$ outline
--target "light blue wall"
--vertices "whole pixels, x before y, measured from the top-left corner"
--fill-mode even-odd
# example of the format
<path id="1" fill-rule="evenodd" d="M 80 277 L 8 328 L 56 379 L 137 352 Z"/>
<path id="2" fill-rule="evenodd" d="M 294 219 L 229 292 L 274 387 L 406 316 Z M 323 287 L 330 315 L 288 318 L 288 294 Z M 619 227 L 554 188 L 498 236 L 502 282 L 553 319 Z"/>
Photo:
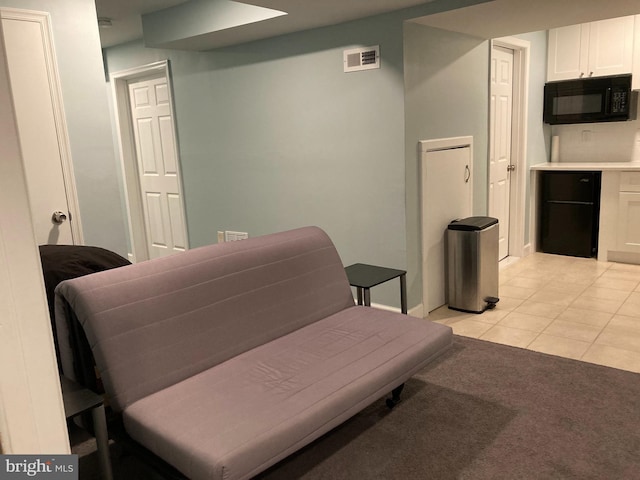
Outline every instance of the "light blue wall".
<path id="1" fill-rule="evenodd" d="M 252 236 L 313 224 L 324 228 L 336 244 L 345 264 L 361 262 L 404 268 L 406 264 L 404 169 L 404 97 L 402 51 L 402 18 L 393 15 L 379 17 L 205 53 L 143 48 L 139 42 L 105 50 L 110 73 L 168 58 L 171 66 L 189 235 L 192 247 L 216 242 L 217 230 L 247 231 Z M 346 47 L 380 45 L 382 68 L 344 74 L 342 52 Z M 381 287 L 373 293 L 373 301 L 399 306 L 398 285 Z"/>
<path id="2" fill-rule="evenodd" d="M 217 230 L 247 231 L 252 236 L 314 223 L 326 229 L 336 243 L 345 264 L 361 261 L 409 270 L 409 307 L 421 303 L 420 252 L 417 142 L 423 139 L 465 135 L 474 136 L 474 214 L 486 214 L 488 85 L 489 42 L 408 22 L 404 20 L 470 3 L 462 0 L 456 2 L 436 1 L 420 7 L 343 24 L 209 52 L 193 52 L 145 48 L 140 41 L 106 50 L 108 70 L 114 72 L 169 58 L 172 72 L 189 233 L 192 247 L 215 242 Z M 356 46 L 381 45 L 382 69 L 348 74 L 342 72 L 342 50 Z M 384 285 L 375 290 L 373 301 L 398 306 L 397 285 Z"/>
<path id="3" fill-rule="evenodd" d="M 409 269 L 409 306 L 420 303 L 419 215 L 416 146 L 419 139 L 472 134 L 476 138 L 474 191 L 475 213 L 486 212 L 486 108 L 488 43 L 409 23 L 403 31 L 404 20 L 484 1 L 480 0 L 436 0 L 418 7 L 357 21 L 205 53 L 144 48 L 140 41 L 106 50 L 105 54 L 110 72 L 166 59 L 171 60 L 182 165 L 186 195 L 188 228 L 193 247 L 215 242 L 217 230 L 247 230 L 252 236 L 307 224 L 318 224 L 330 233 L 346 263 L 365 262 Z M 121 178 L 112 135 L 93 0 L 0 0 L 0 6 L 50 11 L 86 241 L 124 254 L 128 251 L 125 219 L 122 210 Z M 382 69 L 346 74 L 342 73 L 342 51 L 348 47 L 381 45 Z M 541 91 L 532 90 L 530 101 L 529 164 L 537 163 L 550 136 L 535 121 L 541 107 Z M 396 284 L 376 288 L 373 301 L 399 306 Z M 532 75 L 545 76 L 534 64 L 532 52 Z M 468 112 L 458 117 L 446 115 L 449 111 Z M 452 86 L 459 93 L 453 99 L 448 96 Z M 539 43 L 547 38 L 532 34 Z M 471 74 L 486 81 L 473 82 Z M 485 152 L 485 164 L 478 156 Z"/>
<path id="4" fill-rule="evenodd" d="M 536 164 L 549 161 L 550 153 L 550 147 L 551 127 L 543 123 L 543 111 L 544 85 L 546 81 L 547 59 L 547 31 L 542 31 L 518 35 L 517 37 L 530 42 L 529 94 L 528 101 L 528 122 L 526 164 L 527 168 L 525 226 L 525 244 L 532 242 L 529 229 L 530 225 L 530 194 L 529 167 Z"/>
<path id="5" fill-rule="evenodd" d="M 406 196 L 407 264 L 408 302 L 410 307 L 422 303 L 421 252 L 421 227 L 419 186 L 420 172 L 418 152 L 418 142 L 422 140 L 464 136 L 473 136 L 473 214 L 486 215 L 487 203 L 488 94 L 489 41 L 409 22 L 405 24 L 404 43 L 405 84 Z"/>
<path id="6" fill-rule="evenodd" d="M 141 41 L 105 50 L 109 73 L 166 59 L 170 59 L 186 204 L 188 229 L 192 247 L 215 242 L 217 230 L 247 231 L 252 236 L 314 223 L 325 229 L 335 242 L 345 264 L 364 262 L 414 271 L 417 263 L 415 220 L 407 231 L 406 213 L 416 216 L 417 199 L 413 185 L 405 186 L 405 88 L 403 52 L 403 22 L 408 19 L 473 3 L 479 0 L 438 0 L 422 6 L 384 15 L 209 52 L 193 52 L 144 48 Z M 342 70 L 343 49 L 380 44 L 382 69 L 345 74 Z M 398 285 L 386 284 L 374 289 L 373 301 L 399 307 Z M 441 53 L 437 47 L 428 61 L 438 64 Z M 405 188 L 413 188 L 409 196 Z"/>
<path id="7" fill-rule="evenodd" d="M 111 133 L 111 124 L 104 85 L 104 76 L 94 0 L 0 0 L 0 6 L 50 12 L 56 54 L 75 174 L 84 234 L 86 244 L 101 246 L 125 256 L 127 250 L 125 223 L 116 171 L 117 167 Z"/>
<path id="8" fill-rule="evenodd" d="M 417 145 L 419 140 L 469 135 L 474 136 L 474 215 L 483 215 L 487 213 L 488 109 L 490 43 L 485 40 L 408 22 L 405 27 L 404 60 L 405 64 L 406 190 L 408 288 L 409 306 L 420 304 L 422 294 L 420 233 L 419 172 Z M 543 91 L 546 75 L 547 33 L 543 31 L 515 36 L 530 42 L 528 117 L 526 164 L 525 244 L 529 242 L 529 166 L 546 161 L 548 157 L 550 130 L 542 121 Z"/>

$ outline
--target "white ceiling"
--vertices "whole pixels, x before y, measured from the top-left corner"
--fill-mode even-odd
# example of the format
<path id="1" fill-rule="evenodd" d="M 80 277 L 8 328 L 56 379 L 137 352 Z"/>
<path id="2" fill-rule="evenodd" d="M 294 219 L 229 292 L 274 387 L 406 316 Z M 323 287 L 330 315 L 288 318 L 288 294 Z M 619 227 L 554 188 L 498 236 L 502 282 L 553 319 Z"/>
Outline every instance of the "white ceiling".
<path id="1" fill-rule="evenodd" d="M 330 25 L 422 4 L 429 3 L 434 0 L 277 0 L 243 0 L 242 3 L 288 12 L 285 16 L 266 21 L 216 32 L 215 35 L 194 39 L 187 48 L 197 50 L 207 49 L 240 43 L 318 27 Z M 112 21 L 112 28 L 100 28 L 101 46 L 106 47 L 142 38 L 141 15 L 185 3 L 189 0 L 96 0 L 98 17 L 109 17 Z"/>
<path id="2" fill-rule="evenodd" d="M 613 17 L 640 13 L 640 0 L 489 0 L 484 3 L 415 19 L 418 23 L 485 38 L 492 38 Z M 284 11 L 287 15 L 264 21 L 227 29 L 186 40 L 181 48 L 203 50 L 241 43 L 323 26 L 330 25 L 426 3 L 432 0 L 245 0 L 243 3 Z M 96 0 L 98 17 L 109 17 L 112 21 L 113 27 L 100 29 L 102 46 L 106 47 L 142 38 L 141 15 L 185 3 L 189 0 Z"/>
<path id="3" fill-rule="evenodd" d="M 101 43 L 103 47 L 107 47 L 131 41 L 142 38 L 142 32 L 141 15 L 184 3 L 188 0 L 95 0 L 98 18 L 105 17 L 112 20 L 112 27 L 108 28 L 101 28 L 100 33 Z"/>
<path id="4" fill-rule="evenodd" d="M 464 8 L 423 17 L 413 20 L 418 23 L 487 39 L 523 33 L 545 30 L 552 28 L 635 14 L 640 14 L 640 0 L 494 0 L 487 3 L 483 3 Z"/>

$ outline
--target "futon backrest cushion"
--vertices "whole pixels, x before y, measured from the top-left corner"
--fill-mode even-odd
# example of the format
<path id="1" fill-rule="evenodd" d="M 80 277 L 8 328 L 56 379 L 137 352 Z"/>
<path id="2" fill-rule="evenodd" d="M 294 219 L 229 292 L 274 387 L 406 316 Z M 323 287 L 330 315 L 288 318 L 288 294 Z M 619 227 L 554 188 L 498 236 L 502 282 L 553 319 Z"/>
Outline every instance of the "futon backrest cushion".
<path id="1" fill-rule="evenodd" d="M 192 376 L 239 354 L 353 305 L 353 297 L 339 256 L 329 237 L 315 226 L 245 240 L 198 248 L 172 256 L 148 261 L 63 282 L 56 288 L 57 302 L 66 303 L 83 326 L 113 406 L 118 412 L 139 399 Z"/>

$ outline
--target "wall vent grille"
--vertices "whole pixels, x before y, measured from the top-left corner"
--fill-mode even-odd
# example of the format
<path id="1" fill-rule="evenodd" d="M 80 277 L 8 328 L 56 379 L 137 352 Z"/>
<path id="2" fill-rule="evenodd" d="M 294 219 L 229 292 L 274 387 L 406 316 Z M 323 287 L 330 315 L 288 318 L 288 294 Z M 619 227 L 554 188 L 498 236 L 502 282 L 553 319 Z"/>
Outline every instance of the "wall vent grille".
<path id="1" fill-rule="evenodd" d="M 380 68 L 380 50 L 379 46 L 373 46 L 369 47 L 365 47 L 346 50 L 343 53 L 344 72 L 349 72 L 367 70 Z"/>

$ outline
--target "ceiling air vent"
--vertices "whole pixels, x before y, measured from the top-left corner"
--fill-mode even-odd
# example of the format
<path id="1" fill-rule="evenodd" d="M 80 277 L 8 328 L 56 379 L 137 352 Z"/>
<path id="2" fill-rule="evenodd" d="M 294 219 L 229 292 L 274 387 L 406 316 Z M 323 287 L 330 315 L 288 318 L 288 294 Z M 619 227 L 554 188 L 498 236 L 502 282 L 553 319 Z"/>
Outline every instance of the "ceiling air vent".
<path id="1" fill-rule="evenodd" d="M 344 72 L 349 72 L 373 69 L 380 68 L 380 59 L 379 46 L 374 46 L 370 47 L 366 47 L 347 50 L 343 51 Z"/>

